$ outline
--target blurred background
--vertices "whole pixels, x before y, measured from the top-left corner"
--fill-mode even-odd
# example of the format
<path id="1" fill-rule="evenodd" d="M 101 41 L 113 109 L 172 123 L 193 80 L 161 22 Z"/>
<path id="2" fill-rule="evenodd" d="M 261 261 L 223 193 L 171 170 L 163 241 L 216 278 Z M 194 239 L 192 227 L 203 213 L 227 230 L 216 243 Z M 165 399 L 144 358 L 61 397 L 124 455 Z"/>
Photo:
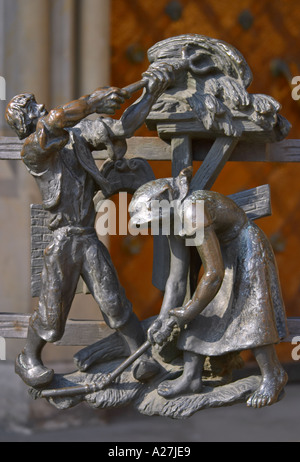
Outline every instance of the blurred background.
<path id="1" fill-rule="evenodd" d="M 300 138 L 300 102 L 291 98 L 291 78 L 300 74 L 300 6 L 297 0 L 174 0 L 0 0 L 0 75 L 6 79 L 6 101 L 0 101 L 0 136 L 14 136 L 3 118 L 7 102 L 18 93 L 33 92 L 38 100 L 50 108 L 92 91 L 99 86 L 110 85 L 123 87 L 139 79 L 148 66 L 147 51 L 153 44 L 168 37 L 189 33 L 201 34 L 223 40 L 235 46 L 245 57 L 253 73 L 253 83 L 249 89 L 250 93 L 264 93 L 272 96 L 283 105 L 281 113 L 293 124 L 288 139 Z M 288 317 L 300 316 L 300 181 L 300 164 L 228 162 L 212 189 L 225 194 L 230 194 L 264 184 L 270 183 L 273 215 L 257 222 L 268 236 L 273 246 L 278 264 Z M 40 202 L 40 196 L 34 181 L 19 161 L 1 161 L 0 176 L 0 263 L 1 267 L 0 290 L 1 312 L 17 312 L 30 313 L 38 301 L 30 296 L 30 228 L 29 205 Z M 152 237 L 111 236 L 107 243 L 121 282 L 139 318 L 144 319 L 159 312 L 163 294 L 152 285 Z M 5 393 L 18 379 L 10 371 L 4 374 L 4 368 L 9 367 L 24 343 L 20 340 L 7 340 L 7 362 L 0 362 L 3 383 L 0 400 L 0 418 L 7 419 L 10 414 L 1 410 L 7 401 Z M 70 316 L 81 319 L 98 319 L 100 313 L 89 295 L 77 295 Z M 67 363 L 72 359 L 73 349 L 69 347 L 46 346 L 44 360 Z M 292 345 L 284 343 L 276 347 L 280 360 L 287 365 L 298 366 L 291 359 Z M 170 162 L 151 162 L 156 178 L 171 176 Z M 137 136 L 156 136 L 144 127 L 137 132 Z M 26 414 L 25 421 L 32 410 L 26 407 L 23 413 L 13 411 L 14 415 Z M 17 383 L 16 394 L 23 396 L 23 384 Z M 242 355 L 247 363 L 252 364 L 251 354 L 247 352 Z"/>

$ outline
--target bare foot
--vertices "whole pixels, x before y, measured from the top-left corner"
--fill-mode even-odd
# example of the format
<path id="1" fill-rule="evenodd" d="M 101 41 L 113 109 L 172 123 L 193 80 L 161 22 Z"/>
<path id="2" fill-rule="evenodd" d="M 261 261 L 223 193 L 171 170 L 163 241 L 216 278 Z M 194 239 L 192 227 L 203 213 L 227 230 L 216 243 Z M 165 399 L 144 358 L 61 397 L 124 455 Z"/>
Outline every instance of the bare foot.
<path id="1" fill-rule="evenodd" d="M 276 403 L 280 397 L 280 395 L 283 391 L 284 387 L 287 383 L 288 377 L 284 370 L 281 370 L 279 374 L 272 377 L 267 377 L 263 379 L 261 384 L 257 390 L 250 396 L 247 402 L 247 406 L 250 407 L 259 408 Z"/>
<path id="2" fill-rule="evenodd" d="M 200 377 L 195 378 L 191 379 L 188 378 L 183 375 L 182 374 L 179 378 L 172 380 L 162 382 L 158 387 L 158 394 L 168 399 L 173 398 L 179 395 L 194 393 L 200 393 L 202 386 L 202 382 Z"/>

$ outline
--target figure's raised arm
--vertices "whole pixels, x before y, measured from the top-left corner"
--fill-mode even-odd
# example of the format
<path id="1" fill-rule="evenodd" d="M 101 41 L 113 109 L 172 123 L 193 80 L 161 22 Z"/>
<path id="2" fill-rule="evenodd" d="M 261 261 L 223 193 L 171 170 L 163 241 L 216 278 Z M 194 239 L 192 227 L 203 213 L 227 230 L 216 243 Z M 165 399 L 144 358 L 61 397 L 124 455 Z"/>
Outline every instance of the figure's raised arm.
<path id="1" fill-rule="evenodd" d="M 121 118 L 112 126 L 113 137 L 118 138 L 129 138 L 134 135 L 135 131 L 143 125 L 153 105 L 160 95 L 171 85 L 174 80 L 174 75 L 173 68 L 170 64 L 162 63 L 151 65 L 143 75 L 143 80 L 145 83 L 145 89 L 143 95 L 125 111 Z"/>
<path id="2" fill-rule="evenodd" d="M 102 88 L 98 89 L 91 94 L 82 97 L 52 110 L 50 112 L 43 120 L 49 130 L 59 131 L 64 129 L 73 127 L 83 119 L 88 116 L 95 113 L 108 114 L 114 114 L 116 110 L 120 108 L 121 106 L 129 96 L 127 92 L 123 90 L 113 87 L 108 88 Z"/>
<path id="3" fill-rule="evenodd" d="M 94 121 L 86 120 L 79 124 L 80 132 L 92 150 L 102 150 L 106 148 L 109 157 L 114 160 L 120 159 L 125 155 L 127 148 L 126 139 L 132 137 L 136 131 L 143 125 L 153 105 L 161 94 L 171 85 L 174 79 L 173 67 L 169 64 L 163 63 L 151 65 L 143 75 L 142 80 L 123 89 L 123 97 L 127 97 L 131 96 L 138 90 L 144 89 L 143 93 L 139 99 L 138 99 L 124 111 L 123 115 L 118 120 L 110 118 L 100 117 Z"/>
<path id="4" fill-rule="evenodd" d="M 113 87 L 108 88 L 102 88 L 95 90 L 92 94 L 84 96 L 52 110 L 44 117 L 38 121 L 36 129 L 37 138 L 40 146 L 45 153 L 50 153 L 57 149 L 61 149 L 70 137 L 66 129 L 73 127 L 78 124 L 81 120 L 94 113 L 99 113 L 114 114 L 117 109 L 123 104 L 128 96 L 127 92 L 123 90 Z"/>

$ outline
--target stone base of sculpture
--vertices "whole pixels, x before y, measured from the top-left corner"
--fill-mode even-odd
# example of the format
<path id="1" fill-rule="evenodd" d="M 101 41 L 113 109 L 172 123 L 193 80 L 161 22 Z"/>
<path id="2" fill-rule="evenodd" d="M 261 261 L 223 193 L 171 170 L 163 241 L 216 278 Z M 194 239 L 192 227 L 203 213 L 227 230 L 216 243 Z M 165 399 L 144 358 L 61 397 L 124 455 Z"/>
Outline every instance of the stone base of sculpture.
<path id="1" fill-rule="evenodd" d="M 89 393 L 79 393 L 72 396 L 59 396 L 59 391 L 67 388 L 97 384 L 106 376 L 115 370 L 124 360 L 122 354 L 124 347 L 121 337 L 116 333 L 98 342 L 79 351 L 74 358 L 77 370 L 71 373 L 55 375 L 52 384 L 47 388 L 55 390 L 58 395 L 46 398 L 56 408 L 62 410 L 70 408 L 84 402 L 93 408 L 106 409 L 130 405 L 142 414 L 150 416 L 155 415 L 163 416 L 175 419 L 184 419 L 203 409 L 229 406 L 240 403 L 246 403 L 248 399 L 261 384 L 261 375 L 254 375 L 231 382 L 233 370 L 243 368 L 243 361 L 238 353 L 230 354 L 219 357 L 206 359 L 204 370 L 203 387 L 200 393 L 180 395 L 172 399 L 166 399 L 158 394 L 158 387 L 161 382 L 175 378 L 181 374 L 183 369 L 183 358 L 176 346 L 176 337 L 160 348 L 152 347 L 152 354 L 160 366 L 160 372 L 150 382 L 142 383 L 134 379 L 131 367 L 126 370 L 112 383 L 104 389 Z M 41 392 L 35 389 L 28 389 L 33 398 L 41 397 Z M 149 321 L 153 322 L 153 318 L 143 322 L 144 329 L 148 327 Z"/>

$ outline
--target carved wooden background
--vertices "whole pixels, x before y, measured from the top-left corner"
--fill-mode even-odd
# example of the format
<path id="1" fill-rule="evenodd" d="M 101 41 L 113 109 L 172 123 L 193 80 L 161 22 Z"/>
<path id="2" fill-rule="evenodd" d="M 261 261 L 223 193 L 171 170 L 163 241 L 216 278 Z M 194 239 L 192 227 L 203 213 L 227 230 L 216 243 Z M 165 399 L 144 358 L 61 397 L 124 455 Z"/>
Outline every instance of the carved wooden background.
<path id="1" fill-rule="evenodd" d="M 219 0 L 161 0 L 157 2 L 150 0 L 112 0 L 111 45 L 112 49 L 111 68 L 112 72 L 111 83 L 117 86 L 124 86 L 137 80 L 148 65 L 146 52 L 148 48 L 158 41 L 173 36 L 188 33 L 202 34 L 227 41 L 239 49 L 247 60 L 253 72 L 253 82 L 249 90 L 252 93 L 263 93 L 271 95 L 282 104 L 282 114 L 290 121 L 293 126 L 288 138 L 300 138 L 300 102 L 294 101 L 291 96 L 291 76 L 300 75 L 300 7 L 297 1 L 289 0 L 262 0 L 258 2 L 254 0 L 242 0 L 234 2 Z M 273 212 L 272 217 L 260 220 L 259 224 L 271 240 L 276 254 L 288 316 L 300 316 L 300 164 L 228 162 L 212 189 L 228 194 L 268 183 L 271 187 L 272 208 Z M 140 236 L 136 238 L 116 236 L 111 238 L 110 250 L 121 281 L 124 286 L 137 314 L 142 319 L 158 312 L 162 298 L 160 292 L 151 285 L 152 259 L 152 237 Z M 170 164 L 163 162 L 152 162 L 152 167 L 157 177 L 170 176 Z M 279 355 L 286 360 L 290 360 L 291 345 L 285 344 L 278 347 Z M 143 128 L 136 134 L 149 136 L 147 129 Z"/>

